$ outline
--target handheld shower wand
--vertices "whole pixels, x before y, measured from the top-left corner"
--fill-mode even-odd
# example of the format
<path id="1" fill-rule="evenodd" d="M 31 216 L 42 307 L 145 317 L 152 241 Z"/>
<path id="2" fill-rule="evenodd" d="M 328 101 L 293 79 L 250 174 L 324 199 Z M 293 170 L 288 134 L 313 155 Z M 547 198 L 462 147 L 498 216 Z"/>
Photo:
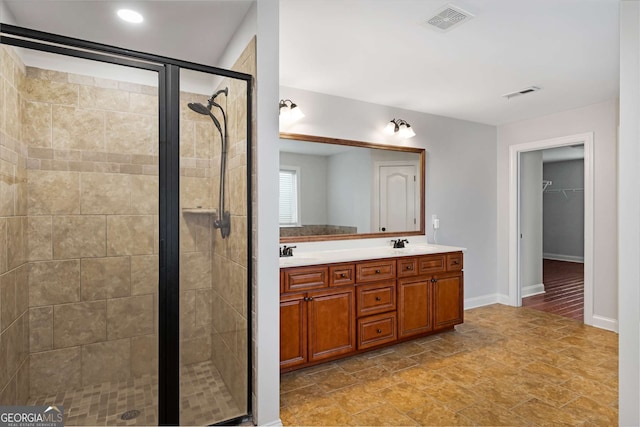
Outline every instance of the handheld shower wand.
<path id="1" fill-rule="evenodd" d="M 228 96 L 228 87 L 217 91 L 210 97 L 206 106 L 199 103 L 188 103 L 188 107 L 195 112 L 203 115 L 207 115 L 211 118 L 220 134 L 222 143 L 221 144 L 220 188 L 219 191 L 219 212 L 217 217 L 214 221 L 214 228 L 221 229 L 221 234 L 223 239 L 230 235 L 230 213 L 225 210 L 224 199 L 225 201 L 225 184 L 226 168 L 227 146 L 228 133 L 227 128 L 227 116 L 225 111 L 221 105 L 215 102 L 215 98 L 221 94 Z M 218 119 L 210 112 L 213 105 L 221 111 L 223 118 L 222 126 Z"/>

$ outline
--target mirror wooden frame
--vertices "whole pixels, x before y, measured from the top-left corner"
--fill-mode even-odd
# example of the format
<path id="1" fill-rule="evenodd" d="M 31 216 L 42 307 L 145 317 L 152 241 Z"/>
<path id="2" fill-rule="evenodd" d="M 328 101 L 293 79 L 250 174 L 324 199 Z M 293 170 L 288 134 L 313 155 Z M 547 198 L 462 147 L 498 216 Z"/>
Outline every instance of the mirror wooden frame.
<path id="1" fill-rule="evenodd" d="M 425 234 L 425 166 L 426 150 L 421 148 L 378 144 L 366 142 L 317 136 L 310 135 L 280 132 L 280 138 L 282 139 L 331 144 L 367 148 L 407 152 L 419 154 L 420 176 L 420 229 L 416 231 L 396 232 L 385 232 L 350 234 L 326 235 L 304 236 L 280 237 L 280 243 L 310 242 L 321 241 L 344 240 L 375 238 L 412 236 Z"/>

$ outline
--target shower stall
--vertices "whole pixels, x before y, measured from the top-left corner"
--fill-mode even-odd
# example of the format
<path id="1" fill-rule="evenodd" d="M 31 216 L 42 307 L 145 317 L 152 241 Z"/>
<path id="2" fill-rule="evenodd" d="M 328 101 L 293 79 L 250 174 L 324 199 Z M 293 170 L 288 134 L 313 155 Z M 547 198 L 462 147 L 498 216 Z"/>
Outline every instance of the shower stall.
<path id="1" fill-rule="evenodd" d="M 0 405 L 62 405 L 66 425 L 204 425 L 242 421 L 250 415 L 251 356 L 250 352 L 251 250 L 251 129 L 252 77 L 255 73 L 255 40 L 251 41 L 230 71 L 1 24 L 0 57 L 0 341 Z"/>

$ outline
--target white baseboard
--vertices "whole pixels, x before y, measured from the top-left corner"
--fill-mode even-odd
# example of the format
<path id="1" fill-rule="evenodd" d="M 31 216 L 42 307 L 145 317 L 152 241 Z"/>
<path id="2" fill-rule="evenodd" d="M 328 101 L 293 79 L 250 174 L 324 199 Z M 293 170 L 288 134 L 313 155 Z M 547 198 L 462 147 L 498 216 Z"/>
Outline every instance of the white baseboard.
<path id="1" fill-rule="evenodd" d="M 592 326 L 607 330 L 618 333 L 618 320 L 597 315 L 593 315 L 593 321 Z"/>
<path id="2" fill-rule="evenodd" d="M 552 260 L 565 261 L 571 262 L 584 263 L 584 257 L 575 256 L 569 255 L 558 254 L 548 253 L 543 253 L 543 259 L 548 259 Z"/>
<path id="3" fill-rule="evenodd" d="M 497 295 L 498 299 L 497 303 L 504 305 L 511 305 L 510 303 L 510 299 L 508 295 L 500 294 Z"/>
<path id="4" fill-rule="evenodd" d="M 523 298 L 536 295 L 542 294 L 546 293 L 545 292 L 544 284 L 540 283 L 540 284 L 526 286 L 522 288 L 522 293 L 521 297 Z"/>
<path id="5" fill-rule="evenodd" d="M 283 425 L 281 419 L 279 419 L 266 423 L 261 424 L 261 426 L 267 426 L 272 427 L 270 426 L 278 427 L 282 427 Z"/>
<path id="6" fill-rule="evenodd" d="M 465 310 L 494 304 L 499 302 L 498 294 L 488 294 L 490 295 L 485 295 L 477 297 L 469 298 L 464 299 L 464 308 Z"/>

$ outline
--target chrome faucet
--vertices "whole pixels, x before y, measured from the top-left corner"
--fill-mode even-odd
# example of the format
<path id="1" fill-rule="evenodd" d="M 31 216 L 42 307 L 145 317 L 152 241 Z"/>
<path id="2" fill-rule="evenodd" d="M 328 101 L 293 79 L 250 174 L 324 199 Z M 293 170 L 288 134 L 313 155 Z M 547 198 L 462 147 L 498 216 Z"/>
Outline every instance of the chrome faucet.
<path id="1" fill-rule="evenodd" d="M 293 256 L 293 249 L 297 247 L 295 246 L 293 246 L 289 247 L 285 245 L 284 247 L 278 248 L 280 249 L 279 251 L 280 257 L 289 257 Z"/>
<path id="2" fill-rule="evenodd" d="M 399 239 L 390 241 L 393 242 L 393 248 L 405 248 L 405 243 L 409 243 L 410 242 L 406 239 Z"/>

